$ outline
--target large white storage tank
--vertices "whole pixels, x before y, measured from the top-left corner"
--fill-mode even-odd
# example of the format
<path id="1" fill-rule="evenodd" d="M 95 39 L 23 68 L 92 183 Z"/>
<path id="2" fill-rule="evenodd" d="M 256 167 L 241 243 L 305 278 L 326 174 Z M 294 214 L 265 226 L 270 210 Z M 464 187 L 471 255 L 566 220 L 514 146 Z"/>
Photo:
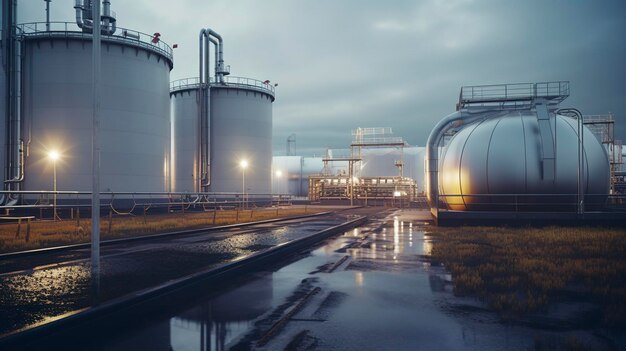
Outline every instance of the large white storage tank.
<path id="1" fill-rule="evenodd" d="M 128 192 L 158 192 L 169 191 L 170 120 L 169 91 L 169 76 L 173 65 L 171 48 L 157 38 L 118 27 L 115 35 L 102 35 L 101 100 L 100 136 L 101 144 L 101 191 Z M 91 154 L 92 130 L 91 61 L 92 55 L 91 34 L 69 29 L 76 25 L 53 23 L 50 31 L 46 31 L 44 23 L 32 25 L 21 25 L 24 32 L 23 97 L 23 113 L 27 150 L 24 185 L 26 190 L 52 190 L 52 163 L 46 158 L 49 150 L 58 150 L 61 156 L 57 164 L 57 190 L 91 191 Z"/>
<path id="2" fill-rule="evenodd" d="M 242 193 L 244 171 L 240 166 L 240 162 L 245 159 L 249 164 L 245 171 L 245 192 L 251 194 L 271 194 L 272 136 L 272 104 L 275 98 L 273 86 L 253 79 L 228 76 L 223 83 L 210 82 L 210 117 L 209 128 L 210 132 L 209 191 L 217 192 Z M 172 115 L 173 141 L 173 175 L 172 190 L 178 192 L 201 191 L 200 181 L 201 177 L 198 173 L 199 155 L 199 109 L 198 84 L 195 78 L 172 82 L 170 94 Z"/>
<path id="3" fill-rule="evenodd" d="M 576 121 L 569 117 L 557 115 L 552 117 L 552 122 L 556 127 L 556 155 L 555 175 L 553 179 L 542 176 L 541 143 L 536 115 L 530 110 L 510 112 L 498 117 L 475 123 L 464 128 L 453 137 L 445 149 L 442 157 L 440 181 L 442 195 L 454 195 L 458 194 L 467 196 L 452 196 L 445 198 L 450 207 L 457 210 L 490 209 L 497 207 L 506 207 L 500 202 L 513 203 L 512 199 L 484 196 L 513 194 L 524 195 L 519 197 L 520 209 L 538 207 L 544 204 L 575 204 L 575 195 L 577 191 L 577 136 Z M 587 205 L 605 201 L 609 188 L 609 163 L 603 147 L 588 129 L 584 128 L 583 168 L 582 173 L 583 190 L 587 197 Z"/>
<path id="4" fill-rule="evenodd" d="M 261 82 L 255 85 L 253 80 L 237 80 L 234 76 L 224 85 L 218 85 L 211 87 L 211 153 L 211 180 L 210 189 L 214 192 L 241 192 L 243 171 L 240 167 L 240 161 L 245 160 L 249 163 L 246 171 L 245 192 L 252 194 L 271 194 L 272 132 L 272 103 L 274 99 L 273 92 L 263 86 Z"/>
<path id="5" fill-rule="evenodd" d="M 459 211 L 576 211 L 579 192 L 578 177 L 580 173 L 580 195 L 584 197 L 585 209 L 599 209 L 604 205 L 609 191 L 609 163 L 605 150 L 588 128 L 582 126 L 580 165 L 578 153 L 579 141 L 577 119 L 559 114 L 558 104 L 569 95 L 569 82 L 552 82 L 547 83 L 468 87 L 462 89 L 459 110 L 443 119 L 435 128 L 429 137 L 426 164 L 430 186 L 428 194 L 432 206 L 439 206 Z M 449 134 L 454 134 L 442 149 L 438 146 Z M 569 113 L 575 111 L 570 109 L 561 113 Z"/>

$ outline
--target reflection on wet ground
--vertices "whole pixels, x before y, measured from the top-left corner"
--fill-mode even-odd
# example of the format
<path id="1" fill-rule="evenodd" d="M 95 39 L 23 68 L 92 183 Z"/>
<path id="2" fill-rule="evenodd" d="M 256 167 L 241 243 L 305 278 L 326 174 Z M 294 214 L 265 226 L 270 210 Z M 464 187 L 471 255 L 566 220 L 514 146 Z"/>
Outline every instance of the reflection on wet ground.
<path id="1" fill-rule="evenodd" d="M 345 221 L 345 217 L 337 215 L 279 224 L 267 224 L 252 228 L 230 230 L 209 234 L 203 233 L 163 239 L 107 246 L 102 247 L 100 291 L 94 294 L 91 277 L 88 250 L 80 249 L 58 254 L 42 255 L 32 258 L 21 258 L 0 261 L 0 335 L 25 327 L 41 323 L 143 289 L 149 288 L 186 275 L 246 256 L 258 251 L 305 236 Z"/>
<path id="2" fill-rule="evenodd" d="M 423 234 L 428 229 L 415 212 L 386 212 L 367 225 L 347 232 L 309 253 L 305 253 L 273 269 L 259 273 L 226 287 L 203 286 L 154 302 L 159 308 L 144 312 L 131 324 L 108 324 L 106 337 L 88 334 L 77 346 L 82 349 L 105 350 L 248 350 L 252 349 L 285 350 L 545 350 L 561 348 L 564 344 L 557 341 L 568 337 L 572 331 L 534 329 L 521 324 L 503 323 L 499 317 L 474 298 L 460 298 L 453 295 L 452 277 L 444 268 L 431 261 L 432 242 Z M 598 349 L 611 349 L 603 341 L 586 332 L 588 343 Z"/>

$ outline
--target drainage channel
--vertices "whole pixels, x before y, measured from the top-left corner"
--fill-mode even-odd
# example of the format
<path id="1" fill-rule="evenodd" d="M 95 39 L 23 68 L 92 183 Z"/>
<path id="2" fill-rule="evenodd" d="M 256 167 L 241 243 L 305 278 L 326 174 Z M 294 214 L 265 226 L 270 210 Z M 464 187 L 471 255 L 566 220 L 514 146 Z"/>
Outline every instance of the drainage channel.
<path id="1" fill-rule="evenodd" d="M 79 326 L 87 321 L 133 306 L 196 283 L 219 285 L 244 273 L 252 272 L 266 264 L 279 261 L 332 235 L 363 223 L 366 217 L 347 220 L 345 215 L 329 215 L 310 221 L 298 221 L 282 226 L 273 225 L 265 228 L 232 230 L 223 235 L 206 236 L 205 240 L 189 236 L 173 238 L 164 243 L 144 243 L 142 249 L 135 248 L 129 251 L 128 256 L 119 251 L 103 258 L 99 292 L 94 291 L 88 263 L 79 261 L 0 276 L 0 311 L 3 316 L 0 325 L 3 336 L 0 340 L 0 348 L 8 347 L 12 349 L 26 346 L 25 342 L 46 340 L 40 337 Z"/>

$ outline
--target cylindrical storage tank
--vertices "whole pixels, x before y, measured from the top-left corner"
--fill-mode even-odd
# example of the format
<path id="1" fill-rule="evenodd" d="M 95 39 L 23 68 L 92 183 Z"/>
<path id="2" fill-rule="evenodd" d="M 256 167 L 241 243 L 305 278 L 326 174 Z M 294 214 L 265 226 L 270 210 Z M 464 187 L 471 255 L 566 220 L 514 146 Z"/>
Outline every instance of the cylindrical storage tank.
<path id="1" fill-rule="evenodd" d="M 199 133 L 199 127 L 198 118 L 199 118 L 198 87 L 197 78 L 196 80 L 175 81 L 170 92 L 172 133 L 171 188 L 173 192 L 198 192 L 198 168 L 199 157 L 198 153 Z"/>
<path id="2" fill-rule="evenodd" d="M 136 38 L 117 36 L 102 36 L 101 60 L 100 129 L 101 158 L 100 171 L 100 190 L 118 192 L 158 192 L 169 191 L 170 120 L 169 91 L 169 77 L 172 66 L 172 53 L 170 47 L 159 41 L 151 41 L 149 36 L 141 34 Z M 25 33 L 25 50 L 23 70 L 23 114 L 25 121 L 24 135 L 27 148 L 25 190 L 53 190 L 53 164 L 46 156 L 50 150 L 58 150 L 60 157 L 56 165 L 58 190 L 90 191 L 92 184 L 92 53 L 91 36 L 81 32 L 54 31 Z M 118 33 L 129 33 L 127 29 Z"/>
<path id="3" fill-rule="evenodd" d="M 245 170 L 245 191 L 249 194 L 271 194 L 272 139 L 272 103 L 274 99 L 273 87 L 260 81 L 244 78 L 227 76 L 224 83 L 210 83 L 210 120 L 209 125 L 210 143 L 210 192 L 242 193 L 243 189 L 243 179 Z M 181 192 L 203 191 L 199 186 L 198 166 L 199 162 L 199 112 L 198 81 L 195 77 L 172 82 L 170 93 L 173 135 L 172 176 L 172 191 Z M 244 171 L 240 165 L 242 160 L 246 160 L 248 165 Z"/>
<path id="4" fill-rule="evenodd" d="M 244 171 L 240 166 L 241 160 L 246 160 L 248 165 L 245 171 L 245 192 L 251 194 L 271 194 L 272 134 L 272 103 L 274 99 L 274 93 L 266 85 L 255 81 L 228 76 L 227 85 L 212 85 L 210 105 L 211 116 L 210 129 L 210 153 L 211 157 L 210 166 L 211 171 L 210 182 L 210 191 L 215 192 L 242 192 Z"/>
<path id="5" fill-rule="evenodd" d="M 554 176 L 547 176 L 542 169 L 545 163 L 542 159 L 542 141 L 536 112 L 532 110 L 504 111 L 496 117 L 486 118 L 478 122 L 468 125 L 455 134 L 444 149 L 439 166 L 440 201 L 447 203 L 448 209 L 464 211 L 485 210 L 494 211 L 501 210 L 532 211 L 545 209 L 554 211 L 575 210 L 578 190 L 578 153 L 577 120 L 550 112 L 551 133 L 556 141 Z M 584 128 L 583 136 L 584 142 L 584 168 L 581 172 L 586 209 L 599 208 L 604 204 L 609 190 L 609 168 L 608 159 L 603 147 L 588 129 Z"/>

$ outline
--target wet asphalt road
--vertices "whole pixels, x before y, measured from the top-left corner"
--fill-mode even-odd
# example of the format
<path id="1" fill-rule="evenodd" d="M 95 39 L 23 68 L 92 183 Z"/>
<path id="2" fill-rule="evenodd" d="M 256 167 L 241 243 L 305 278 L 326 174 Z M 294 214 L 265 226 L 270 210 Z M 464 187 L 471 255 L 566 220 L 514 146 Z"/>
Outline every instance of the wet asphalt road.
<path id="1" fill-rule="evenodd" d="M 101 266 L 100 291 L 95 297 L 92 290 L 88 249 L 74 249 L 66 251 L 0 261 L 0 335 L 33 325 L 107 301 L 227 262 L 237 259 L 276 245 L 300 238 L 344 222 L 355 215 L 374 211 L 366 209 L 356 209 L 336 214 L 224 230 L 109 245 L 101 248 Z"/>
<path id="2" fill-rule="evenodd" d="M 312 251 L 252 274 L 225 287 L 204 284 L 155 300 L 151 307 L 135 313 L 124 311 L 106 321 L 86 328 L 82 340 L 73 336 L 54 339 L 53 345 L 62 348 L 100 350 L 263 350 L 534 350 L 560 349 L 556 347 L 572 335 L 582 338 L 599 350 L 612 349 L 590 331 L 538 329 L 521 324 L 505 323 L 476 298 L 454 296 L 452 278 L 445 268 L 428 259 L 434 243 L 422 216 L 398 211 L 379 218 L 327 241 Z M 539 349 L 535 340 L 558 340 L 554 343 Z M 267 342 L 259 347 L 259 341 L 266 338 Z"/>

